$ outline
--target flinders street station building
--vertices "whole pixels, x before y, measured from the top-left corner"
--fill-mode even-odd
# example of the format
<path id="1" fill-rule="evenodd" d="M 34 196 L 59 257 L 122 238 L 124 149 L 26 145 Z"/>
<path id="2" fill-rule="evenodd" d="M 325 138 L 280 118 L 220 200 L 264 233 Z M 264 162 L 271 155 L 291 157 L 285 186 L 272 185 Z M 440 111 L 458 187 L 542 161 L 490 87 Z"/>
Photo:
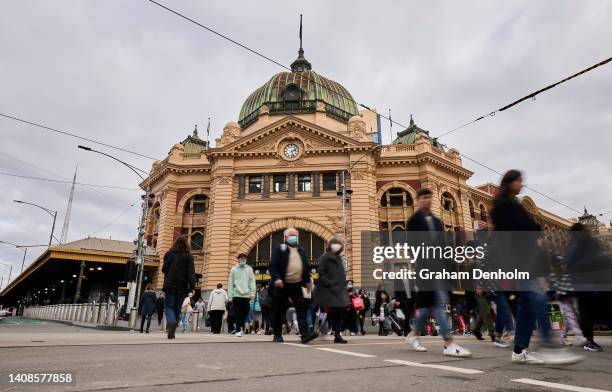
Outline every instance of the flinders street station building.
<path id="1" fill-rule="evenodd" d="M 316 278 L 317 262 L 331 236 L 346 238 L 347 274 L 359 287 L 362 281 L 362 232 L 378 232 L 389 238 L 397 231 L 404 231 L 407 220 L 414 211 L 417 190 L 425 186 L 434 192 L 433 212 L 442 219 L 445 227 L 459 242 L 471 239 L 476 231 L 487 230 L 488 212 L 497 186 L 490 184 L 476 186 L 467 184 L 473 173 L 464 167 L 458 150 L 440 145 L 411 118 L 409 127 L 399 132 L 390 145 L 380 145 L 380 120 L 374 111 L 359 110 L 349 91 L 342 85 L 315 72 L 300 48 L 298 58 L 292 63 L 291 72 L 276 73 L 246 98 L 236 121 L 227 122 L 220 137 L 210 144 L 195 132 L 170 148 L 169 156 L 153 163 L 149 176 L 141 185 L 145 190 L 148 186 L 154 196 L 146 221 L 147 244 L 161 259 L 180 234 L 189 238 L 196 263 L 196 272 L 203 292 L 212 289 L 220 282 L 225 284 L 238 253 L 246 253 L 259 281 L 265 281 L 272 248 L 282 242 L 284 229 L 291 226 L 300 230 L 300 243 L 309 257 Z M 522 203 L 549 234 L 563 243 L 562 233 L 571 225 L 570 221 L 541 209 L 527 196 Z M 159 264 L 150 274 L 156 287 L 161 287 L 163 275 Z M 344 182 L 347 196 L 344 204 L 341 190 Z"/>

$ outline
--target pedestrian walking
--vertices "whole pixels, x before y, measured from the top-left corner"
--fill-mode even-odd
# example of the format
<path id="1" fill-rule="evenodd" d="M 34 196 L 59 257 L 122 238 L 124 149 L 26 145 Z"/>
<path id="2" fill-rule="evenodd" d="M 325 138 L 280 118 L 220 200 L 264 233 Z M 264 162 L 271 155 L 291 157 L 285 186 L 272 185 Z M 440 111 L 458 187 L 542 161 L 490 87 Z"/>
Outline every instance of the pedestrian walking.
<path id="1" fill-rule="evenodd" d="M 261 308 L 262 321 L 262 325 L 264 330 L 264 335 L 271 335 L 271 324 L 270 320 L 271 306 L 271 297 L 268 289 L 267 284 L 262 284 L 259 293 L 259 300 Z"/>
<path id="2" fill-rule="evenodd" d="M 228 294 L 231 299 L 234 310 L 235 322 L 235 336 L 240 337 L 243 335 L 244 325 L 250 310 L 250 299 L 254 298 L 256 289 L 254 273 L 252 267 L 247 264 L 247 254 L 238 254 L 238 264 L 231 269 L 229 277 L 228 288 Z"/>
<path id="3" fill-rule="evenodd" d="M 161 326 L 163 319 L 164 316 L 165 298 L 163 291 L 159 296 L 156 301 L 156 308 L 158 323 L 159 326 Z"/>
<path id="4" fill-rule="evenodd" d="M 190 327 L 190 320 L 193 313 L 192 298 L 194 294 L 191 290 L 184 299 L 181 308 L 181 318 L 183 330 L 183 333 L 189 333 Z"/>
<path id="5" fill-rule="evenodd" d="M 322 307 L 326 310 L 327 318 L 334 333 L 334 343 L 338 343 L 342 344 L 347 342 L 341 335 L 342 326 L 341 323 L 345 309 L 350 303 L 346 287 L 346 276 L 340 255 L 343 249 L 343 245 L 336 237 L 332 237 L 327 244 L 325 253 L 319 258 L 319 277 L 318 284 L 315 291 L 315 303 L 317 307 Z"/>
<path id="6" fill-rule="evenodd" d="M 178 237 L 170 251 L 165 254 L 162 269 L 164 276 L 163 290 L 165 295 L 165 312 L 167 327 L 167 333 L 168 339 L 174 339 L 176 330 L 181 312 L 181 305 L 186 293 L 190 290 L 195 288 L 195 276 L 194 261 L 190 251 L 186 236 Z"/>
<path id="7" fill-rule="evenodd" d="M 157 301 L 156 294 L 151 283 L 147 283 L 145 290 L 141 297 L 139 305 L 140 309 L 141 318 L 140 333 L 143 333 L 144 326 L 146 318 L 146 333 L 150 333 L 149 332 L 151 321 L 152 316 L 155 310 Z"/>
<path id="8" fill-rule="evenodd" d="M 283 342 L 282 333 L 282 318 L 288 298 L 291 300 L 296 310 L 298 323 L 301 336 L 301 341 L 305 344 L 317 337 L 318 333 L 308 330 L 306 319 L 306 306 L 303 296 L 302 287 L 312 288 L 310 273 L 308 266 L 308 260 L 305 252 L 299 245 L 299 231 L 291 227 L 284 230 L 284 242 L 273 249 L 269 270 L 271 276 L 272 302 L 272 318 L 274 337 L 273 342 Z"/>
<path id="9" fill-rule="evenodd" d="M 211 332 L 214 334 L 219 334 L 221 331 L 223 316 L 225 312 L 228 301 L 228 295 L 226 291 L 222 288 L 224 286 L 220 283 L 218 283 L 215 290 L 212 291 L 209 298 L 208 314 L 210 315 Z"/>
<path id="10" fill-rule="evenodd" d="M 206 306 L 206 304 L 203 297 L 200 297 L 198 301 L 196 303 L 194 307 L 194 311 L 197 313 L 198 323 L 198 328 L 199 330 L 199 325 L 201 325 L 201 320 L 203 320 L 205 312 Z"/>
<path id="11" fill-rule="evenodd" d="M 443 355 L 458 357 L 471 357 L 471 352 L 453 341 L 447 319 L 446 308 L 449 303 L 447 282 L 440 280 L 432 282 L 421 282 L 418 286 L 426 289 L 417 293 L 417 304 L 419 312 L 415 320 L 414 329 L 407 335 L 407 341 L 416 351 L 423 352 L 428 350 L 419 342 L 418 336 L 423 331 L 429 312 L 433 311 L 437 323 L 440 328 L 440 334 L 444 340 Z M 409 219 L 407 223 L 407 230 L 417 232 L 418 245 L 422 244 L 444 248 L 446 244 L 446 238 L 442 222 L 432 214 L 431 209 L 433 192 L 427 188 L 420 188 L 417 193 L 417 210 Z M 428 260 L 424 262 L 420 260 L 416 264 L 417 268 L 444 269 L 443 260 Z"/>
<path id="12" fill-rule="evenodd" d="M 517 198 L 522 188 L 522 173 L 517 170 L 510 170 L 504 174 L 490 214 L 496 236 L 491 251 L 491 259 L 503 266 L 513 265 L 519 270 L 530 271 L 531 279 L 519 282 L 518 303 L 516 319 L 515 344 L 511 359 L 514 363 L 541 364 L 568 364 L 580 361 L 581 357 L 560 349 L 559 344 L 554 342 L 551 336 L 546 302 L 547 298 L 541 276 L 545 276 L 548 270 L 543 255 L 543 251 L 536 245 L 541 233 L 540 225 L 536 223 Z M 536 320 L 540 328 L 544 351 L 537 356 L 528 351 Z M 497 232 L 507 232 L 500 235 Z"/>
<path id="13" fill-rule="evenodd" d="M 598 310 L 598 304 L 603 303 L 609 308 L 609 304 L 600 292 L 589 290 L 590 286 L 598 280 L 609 284 L 611 278 L 607 275 L 611 269 L 609 260 L 598 240 L 594 238 L 590 229 L 582 223 L 576 223 L 570 229 L 571 241 L 568 247 L 566 258 L 567 267 L 574 284 L 578 285 L 577 300 L 579 312 L 579 322 L 582 333 L 586 341 L 582 348 L 588 351 L 602 352 L 603 348 L 594 341 L 594 327 L 596 315 L 602 310 Z"/>

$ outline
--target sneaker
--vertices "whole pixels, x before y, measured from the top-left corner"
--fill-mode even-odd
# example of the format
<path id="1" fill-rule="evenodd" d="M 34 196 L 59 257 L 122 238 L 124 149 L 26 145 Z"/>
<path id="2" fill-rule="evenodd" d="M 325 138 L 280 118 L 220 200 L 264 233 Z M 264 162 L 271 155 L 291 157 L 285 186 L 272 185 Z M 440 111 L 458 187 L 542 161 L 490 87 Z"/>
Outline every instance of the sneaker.
<path id="1" fill-rule="evenodd" d="M 276 343 L 283 343 L 284 341 L 283 337 L 281 336 L 274 336 L 273 338 L 273 342 Z"/>
<path id="2" fill-rule="evenodd" d="M 318 332 L 314 331 L 303 337 L 301 338 L 301 342 L 302 344 L 306 344 L 319 336 Z"/>
<path id="3" fill-rule="evenodd" d="M 583 348 L 588 351 L 598 352 L 602 352 L 603 350 L 603 348 L 599 345 L 593 341 L 588 341 L 584 344 Z"/>
<path id="4" fill-rule="evenodd" d="M 413 336 L 409 336 L 406 340 L 408 344 L 412 345 L 415 351 L 421 352 L 425 352 L 427 351 L 426 347 L 422 346 L 419 339 L 417 337 Z"/>
<path id="5" fill-rule="evenodd" d="M 508 332 L 504 332 L 502 335 L 501 340 L 506 341 L 510 341 L 514 339 L 514 335 L 513 334 Z"/>
<path id="6" fill-rule="evenodd" d="M 444 347 L 443 354 L 447 356 L 449 356 L 467 358 L 472 356 L 472 353 L 468 350 L 455 343 L 453 343 L 449 345 Z"/>
<path id="7" fill-rule="evenodd" d="M 560 341 L 562 346 L 572 346 L 572 342 L 566 337 L 561 337 Z"/>
<path id="8" fill-rule="evenodd" d="M 505 348 L 509 347 L 509 344 L 506 343 L 499 339 L 495 339 L 497 340 L 494 340 L 493 345 L 496 347 Z"/>
<path id="9" fill-rule="evenodd" d="M 242 337 L 243 335 L 244 334 L 240 331 L 237 332 L 233 335 L 237 337 Z"/>
<path id="10" fill-rule="evenodd" d="M 584 357 L 572 353 L 564 349 L 549 349 L 547 350 L 543 350 L 539 355 L 540 359 L 547 365 L 562 365 L 573 364 L 582 361 Z"/>
<path id="11" fill-rule="evenodd" d="M 341 344 L 345 344 L 348 342 L 340 335 L 336 335 L 333 342 L 336 343 Z"/>
<path id="12" fill-rule="evenodd" d="M 516 354 L 513 350 L 511 358 L 511 362 L 515 363 L 532 364 L 544 364 L 544 361 L 530 353 L 525 349 L 523 349 L 523 350 L 520 354 Z"/>

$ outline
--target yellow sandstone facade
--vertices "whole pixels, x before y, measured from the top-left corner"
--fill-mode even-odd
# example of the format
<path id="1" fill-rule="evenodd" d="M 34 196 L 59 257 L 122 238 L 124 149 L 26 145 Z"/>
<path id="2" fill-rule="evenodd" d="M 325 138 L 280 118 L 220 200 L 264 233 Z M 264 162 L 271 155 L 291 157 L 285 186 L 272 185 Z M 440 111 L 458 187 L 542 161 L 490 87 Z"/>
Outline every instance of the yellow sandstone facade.
<path id="1" fill-rule="evenodd" d="M 473 173 L 463 167 L 459 152 L 455 149 L 445 150 L 411 119 L 409 128 L 401 132 L 391 145 L 378 145 L 379 124 L 376 113 L 368 110 L 359 111 L 348 91 L 339 84 L 316 74 L 300 50 L 300 55 L 292 65 L 292 72 L 279 73 L 248 97 L 241 111 L 238 122 L 228 122 L 213 147 L 199 137 L 196 130 L 182 142 L 174 145 L 166 158 L 153 164 L 150 175 L 141 185 L 150 188 L 154 198 L 147 217 L 146 231 L 148 243 L 162 258 L 179 234 L 190 238 L 202 290 L 213 289 L 218 282 L 225 283 L 238 253 L 246 253 L 260 280 L 265 279 L 271 248 L 282 240 L 282 230 L 292 225 L 300 231 L 300 242 L 310 257 L 313 270 L 327 240 L 332 236 L 347 237 L 348 275 L 358 286 L 361 281 L 361 231 L 380 231 L 392 237 L 393 231 L 404 230 L 406 221 L 413 212 L 417 189 L 427 187 L 434 191 L 434 213 L 442 219 L 447 230 L 455 232 L 459 240 L 471 239 L 474 229 L 487 230 L 488 211 L 496 189 L 495 185 L 471 186 L 467 182 Z M 558 234 L 557 242 L 563 241 L 562 234 L 571 225 L 570 221 L 538 208 L 528 196 L 522 202 L 547 231 Z M 346 188 L 350 195 L 343 214 L 341 191 L 343 175 Z M 161 288 L 163 277 L 160 267 L 152 280 Z"/>

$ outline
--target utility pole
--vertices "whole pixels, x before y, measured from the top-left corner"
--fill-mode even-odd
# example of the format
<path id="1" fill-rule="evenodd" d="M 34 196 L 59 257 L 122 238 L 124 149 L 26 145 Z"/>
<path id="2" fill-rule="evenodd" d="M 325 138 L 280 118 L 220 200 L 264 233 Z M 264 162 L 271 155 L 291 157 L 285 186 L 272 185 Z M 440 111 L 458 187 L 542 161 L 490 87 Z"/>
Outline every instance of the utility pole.
<path id="1" fill-rule="evenodd" d="M 34 203 L 18 200 L 13 200 L 13 202 L 21 204 L 24 204 L 33 206 L 43 210 L 49 214 L 53 217 L 53 221 L 51 233 L 50 235 L 48 247 L 51 247 L 52 241 L 54 237 L 54 232 L 56 221 L 57 215 L 57 211 L 52 210 L 39 205 Z M 60 242 L 59 239 L 58 242 Z"/>
<path id="2" fill-rule="evenodd" d="M 135 289 L 133 281 L 129 283 L 128 303 L 126 305 L 126 313 L 128 310 L 130 314 L 129 323 L 130 327 L 135 327 L 140 294 L 144 272 L 145 252 L 146 246 L 144 242 L 144 236 L 145 226 L 149 203 L 151 197 L 150 188 L 150 182 L 146 183 L 146 193 L 142 204 L 141 215 L 139 222 L 137 242 L 137 253 L 136 257 L 137 269 L 137 280 Z M 127 167 L 137 175 L 144 181 L 146 180 L 141 173 L 148 174 L 147 172 L 106 153 L 85 146 L 79 145 L 78 148 L 83 150 L 97 153 L 108 157 L 122 164 Z"/>
<path id="3" fill-rule="evenodd" d="M 63 225 L 60 237 L 60 243 L 62 244 L 66 243 L 68 235 L 68 231 L 70 222 L 71 215 L 71 211 L 73 200 L 77 173 L 78 167 L 77 163 L 74 174 L 70 192 L 67 208 L 65 214 Z"/>

